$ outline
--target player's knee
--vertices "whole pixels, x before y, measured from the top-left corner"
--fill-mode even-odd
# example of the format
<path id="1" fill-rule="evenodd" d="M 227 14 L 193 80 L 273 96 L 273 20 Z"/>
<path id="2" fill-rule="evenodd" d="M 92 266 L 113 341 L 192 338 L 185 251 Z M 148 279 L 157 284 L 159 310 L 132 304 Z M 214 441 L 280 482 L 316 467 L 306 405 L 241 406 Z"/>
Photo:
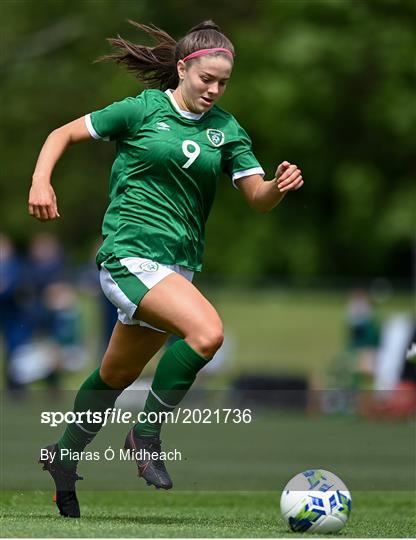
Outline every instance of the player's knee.
<path id="1" fill-rule="evenodd" d="M 208 359 L 211 359 L 222 345 L 224 340 L 224 333 L 222 324 L 219 321 L 218 323 L 205 327 L 194 334 L 191 339 L 191 344 L 198 353 Z"/>
<path id="2" fill-rule="evenodd" d="M 117 370 L 103 365 L 100 369 L 100 376 L 104 383 L 112 388 L 117 389 L 122 389 L 126 388 L 135 381 L 137 377 L 137 373 L 129 370 Z"/>

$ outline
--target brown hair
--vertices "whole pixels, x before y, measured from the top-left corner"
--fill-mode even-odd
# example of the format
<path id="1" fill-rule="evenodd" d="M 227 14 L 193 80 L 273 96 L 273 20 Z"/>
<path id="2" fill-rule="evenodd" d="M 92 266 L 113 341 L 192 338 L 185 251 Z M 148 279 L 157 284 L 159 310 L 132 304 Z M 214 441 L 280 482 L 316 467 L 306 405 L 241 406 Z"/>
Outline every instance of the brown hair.
<path id="1" fill-rule="evenodd" d="M 112 54 L 102 56 L 96 61 L 113 61 L 125 67 L 149 87 L 165 90 L 169 88 L 176 88 L 179 83 L 176 64 L 179 60 L 200 49 L 213 48 L 226 48 L 234 54 L 234 48 L 230 40 L 224 35 L 219 27 L 211 20 L 205 21 L 189 30 L 185 36 L 177 42 L 168 33 L 153 25 L 149 26 L 130 20 L 128 22 L 143 31 L 156 41 L 156 45 L 152 47 L 132 43 L 120 37 L 108 39 L 109 43 L 118 50 Z M 215 55 L 223 55 L 230 58 L 226 53 L 214 53 Z M 188 61 L 194 62 L 195 58 Z"/>

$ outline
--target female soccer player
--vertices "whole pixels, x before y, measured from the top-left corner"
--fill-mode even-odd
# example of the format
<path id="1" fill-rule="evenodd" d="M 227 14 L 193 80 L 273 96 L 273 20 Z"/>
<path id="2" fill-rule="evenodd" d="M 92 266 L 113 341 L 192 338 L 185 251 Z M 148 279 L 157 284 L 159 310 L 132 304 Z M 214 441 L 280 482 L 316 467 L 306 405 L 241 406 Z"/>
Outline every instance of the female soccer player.
<path id="1" fill-rule="evenodd" d="M 251 207 L 261 212 L 269 212 L 281 201 L 287 192 L 301 187 L 303 183 L 300 168 L 286 161 L 280 164 L 273 179 L 264 182 L 264 172 L 253 154 L 249 137 L 232 115 L 218 107 L 216 103 L 224 92 L 233 67 L 234 47 L 211 20 L 192 28 L 178 43 L 159 28 L 132 23 L 157 40 L 154 47 L 135 45 L 120 38 L 109 40 L 119 51 L 105 57 L 125 66 L 150 87 L 136 97 L 130 97 L 75 120 L 55 130 L 48 136 L 37 161 L 29 197 L 29 213 L 42 222 L 59 218 L 56 197 L 50 182 L 54 166 L 68 145 L 93 138 L 116 141 L 116 157 L 111 171 L 110 202 L 103 221 L 103 241 L 97 257 L 103 291 L 118 309 L 118 320 L 101 365 L 83 383 L 75 399 L 74 412 L 92 411 L 102 413 L 113 406 L 120 393 L 137 379 L 146 364 L 163 345 L 170 333 L 181 337 L 161 356 L 144 409 L 145 413 L 171 411 L 176 407 L 193 383 L 198 372 L 214 355 L 223 342 L 223 325 L 215 309 L 192 283 L 193 272 L 201 270 L 205 224 L 214 199 L 217 184 L 222 172 L 226 173 Z M 75 490 L 77 456 L 99 431 L 102 423 L 78 422 L 69 425 L 58 442 L 43 449 L 40 461 L 53 477 L 56 487 L 56 502 L 62 516 L 79 517 L 80 512 Z M 161 453 L 160 433 L 161 425 L 145 421 L 137 424 L 127 434 L 125 449 Z M 139 475 L 156 488 L 171 489 L 172 482 L 162 460 L 137 460 Z"/>

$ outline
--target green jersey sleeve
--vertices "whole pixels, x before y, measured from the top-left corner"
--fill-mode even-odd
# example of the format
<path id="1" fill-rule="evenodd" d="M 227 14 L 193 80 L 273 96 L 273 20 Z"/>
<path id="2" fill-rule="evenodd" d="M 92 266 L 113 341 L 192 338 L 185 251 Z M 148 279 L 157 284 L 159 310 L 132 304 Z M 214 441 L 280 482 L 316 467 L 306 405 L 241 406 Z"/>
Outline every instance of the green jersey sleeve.
<path id="1" fill-rule="evenodd" d="M 224 148 L 222 166 L 223 170 L 232 180 L 234 187 L 236 187 L 235 180 L 255 174 L 265 175 L 263 168 L 260 165 L 253 152 L 251 139 L 244 129 L 234 120 L 235 123 L 233 131 L 233 135 Z"/>
<path id="2" fill-rule="evenodd" d="M 138 97 L 128 97 L 121 101 L 116 102 L 100 110 L 95 111 L 85 116 L 85 122 L 88 130 L 93 138 L 98 139 L 111 140 L 128 137 L 136 133 L 141 126 L 143 121 L 145 108 L 145 98 L 140 94 Z"/>

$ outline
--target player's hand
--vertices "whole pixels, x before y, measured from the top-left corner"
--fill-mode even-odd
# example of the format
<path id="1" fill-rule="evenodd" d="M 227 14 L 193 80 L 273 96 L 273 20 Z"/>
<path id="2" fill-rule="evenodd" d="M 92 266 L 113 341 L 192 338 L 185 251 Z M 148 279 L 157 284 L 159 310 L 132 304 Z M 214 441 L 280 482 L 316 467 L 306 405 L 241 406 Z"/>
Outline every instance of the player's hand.
<path id="1" fill-rule="evenodd" d="M 298 189 L 303 186 L 304 182 L 302 176 L 301 170 L 294 164 L 284 161 L 277 168 L 275 175 L 277 186 L 280 192 L 285 192 Z"/>
<path id="2" fill-rule="evenodd" d="M 56 219 L 60 217 L 57 206 L 57 201 L 55 193 L 51 185 L 42 185 L 32 184 L 29 195 L 28 208 L 29 214 L 41 221 L 47 221 Z"/>

